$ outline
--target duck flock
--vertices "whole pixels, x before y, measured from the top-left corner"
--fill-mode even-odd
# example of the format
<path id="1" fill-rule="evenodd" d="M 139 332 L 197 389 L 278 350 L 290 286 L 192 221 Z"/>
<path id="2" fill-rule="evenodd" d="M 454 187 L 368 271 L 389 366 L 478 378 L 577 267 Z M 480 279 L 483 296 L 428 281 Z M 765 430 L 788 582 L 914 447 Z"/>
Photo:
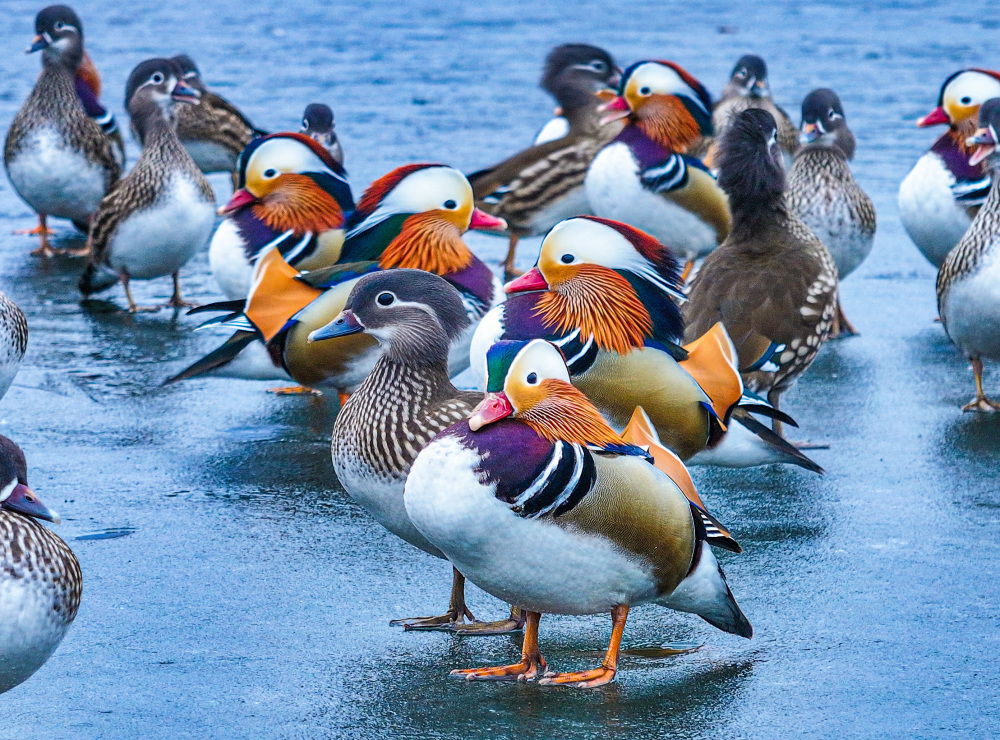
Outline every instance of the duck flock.
<path id="1" fill-rule="evenodd" d="M 467 680 L 506 679 L 591 688 L 612 682 L 629 609 L 650 602 L 701 617 L 724 632 L 750 639 L 753 632 L 712 550 L 742 550 L 698 494 L 687 466 L 795 465 L 822 474 L 807 445 L 789 442 L 780 398 L 809 367 L 827 340 L 855 333 L 837 287 L 871 252 L 876 226 L 875 207 L 851 174 L 855 140 L 836 91 L 817 88 L 802 101 L 799 126 L 772 99 L 764 60 L 752 54 L 738 59 L 719 99 L 675 61 L 639 60 L 622 69 L 608 52 L 582 43 L 557 46 L 545 60 L 541 86 L 556 99 L 556 114 L 526 149 L 471 175 L 441 163 L 402 163 L 354 196 L 329 106 L 308 104 L 299 131 L 266 133 L 204 84 L 190 55 L 148 59 L 134 68 L 124 87 L 131 132 L 143 150 L 127 173 L 122 130 L 102 102 L 102 80 L 85 49 L 83 23 L 71 8 L 57 4 L 38 12 L 30 52 L 40 52 L 43 71 L 7 130 L 3 164 L 16 194 L 38 214 L 38 259 L 64 252 L 50 241 L 54 219 L 88 235 L 80 256 L 80 298 L 121 289 L 130 312 L 188 308 L 222 333 L 218 347 L 165 382 L 209 375 L 289 382 L 279 393 L 338 392 L 341 408 L 332 431 L 332 462 L 343 489 L 384 527 L 422 551 L 450 562 L 453 581 L 446 610 L 439 616 L 394 619 L 405 628 L 478 636 L 524 631 L 521 660 L 511 665 L 453 670 Z M 964 411 L 998 411 L 982 387 L 982 359 L 1000 359 L 1000 196 L 992 171 L 1000 162 L 1000 72 L 963 68 L 944 80 L 935 108 L 917 124 L 948 126 L 899 186 L 899 213 L 913 243 L 940 270 L 937 285 L 939 316 L 949 337 L 972 362 L 976 394 Z M 0 667 L 0 693 L 28 679 L 52 654 L 77 614 L 82 592 L 82 572 L 69 546 L 38 521 L 60 521 L 28 486 L 26 457 L 16 443 L 0 435 Z M 538 643 L 542 614 L 610 614 L 613 633 L 604 660 L 592 670 L 564 673 L 549 670 Z M 18 306 L 0 293 L 0 396 L 10 388 L 28 343 L 28 326 Z M 206 246 L 219 301 L 195 307 L 184 299 L 180 274 Z M 509 238 L 507 258 L 496 269 L 477 258 L 462 238 L 471 229 Z M 510 605 L 508 618 L 478 621 L 465 603 L 466 579 Z M 133 281 L 172 279 L 169 300 L 143 307 L 132 298 Z M 535 267 L 520 275 L 513 267 L 520 239 L 543 235 Z M 205 173 L 232 173 L 234 194 L 220 208 Z"/>

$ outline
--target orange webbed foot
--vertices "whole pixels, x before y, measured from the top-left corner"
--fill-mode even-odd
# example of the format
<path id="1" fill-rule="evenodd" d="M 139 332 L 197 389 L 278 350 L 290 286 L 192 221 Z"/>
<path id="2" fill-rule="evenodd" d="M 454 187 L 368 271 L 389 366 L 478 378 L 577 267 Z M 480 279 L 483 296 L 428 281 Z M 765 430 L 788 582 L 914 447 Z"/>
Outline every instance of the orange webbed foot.
<path id="1" fill-rule="evenodd" d="M 53 230 L 41 225 L 39 225 L 31 229 L 23 229 L 15 230 L 11 233 L 15 235 L 44 236 L 54 236 L 56 232 Z"/>
<path id="2" fill-rule="evenodd" d="M 527 681 L 534 680 L 540 672 L 544 674 L 547 666 L 543 657 L 539 654 L 532 656 L 524 657 L 519 663 L 505 666 L 453 670 L 449 675 L 469 681 L 486 680 L 508 680 Z"/>
<path id="3" fill-rule="evenodd" d="M 598 668 L 584 671 L 547 675 L 539 680 L 539 685 L 564 685 L 579 688 L 593 688 L 607 685 L 615 679 L 617 669 L 602 666 Z"/>
<path id="4" fill-rule="evenodd" d="M 1000 404 L 989 399 L 985 397 L 977 398 L 962 407 L 962 412 L 975 412 L 988 413 L 1000 411 Z"/>
<path id="5" fill-rule="evenodd" d="M 281 387 L 269 388 L 266 392 L 278 395 L 303 395 L 322 396 L 322 391 L 304 386 L 298 385 L 300 386 Z"/>

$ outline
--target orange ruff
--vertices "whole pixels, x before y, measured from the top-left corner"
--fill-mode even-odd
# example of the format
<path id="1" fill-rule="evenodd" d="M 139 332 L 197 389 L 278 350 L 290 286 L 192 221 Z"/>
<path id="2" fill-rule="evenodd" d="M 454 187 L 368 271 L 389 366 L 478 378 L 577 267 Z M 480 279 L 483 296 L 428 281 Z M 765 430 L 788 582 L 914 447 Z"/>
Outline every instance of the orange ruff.
<path id="1" fill-rule="evenodd" d="M 672 95 L 657 95 L 642 107 L 637 123 L 644 132 L 659 145 L 668 150 L 683 153 L 700 138 L 701 134 L 698 124 L 679 98 Z"/>
<path id="2" fill-rule="evenodd" d="M 254 272 L 254 280 L 244 308 L 244 313 L 268 342 L 278 334 L 290 318 L 322 294 L 322 290 L 309 286 L 295 278 L 299 273 L 285 261 L 277 249 L 272 249 L 262 256 Z"/>
<path id="3" fill-rule="evenodd" d="M 565 381 L 550 378 L 543 381 L 532 389 L 539 399 L 525 411 L 516 413 L 515 417 L 523 421 L 540 436 L 550 441 L 561 441 L 602 446 L 623 444 L 624 440 L 611 428 L 593 405 L 581 391 Z"/>
<path id="4" fill-rule="evenodd" d="M 261 202 L 253 206 L 253 213 L 270 228 L 279 232 L 291 229 L 298 233 L 314 232 L 318 233 L 332 229 L 343 227 L 345 220 L 343 211 L 335 199 L 307 175 L 295 174 L 283 174 L 278 179 L 273 190 L 265 196 Z"/>
<path id="5" fill-rule="evenodd" d="M 713 408 L 720 419 L 725 420 L 733 406 L 739 401 L 743 392 L 742 380 L 736 365 L 736 353 L 731 341 L 722 323 L 718 322 L 709 331 L 683 348 L 688 352 L 688 358 L 678 363 L 699 385 L 712 400 Z"/>
<path id="6" fill-rule="evenodd" d="M 418 269 L 440 275 L 450 274 L 466 268 L 472 263 L 473 255 L 462 239 L 458 227 L 433 212 L 415 214 L 406 219 L 400 232 L 389 244 L 383 252 L 379 264 L 384 270 L 395 267 Z"/>
<path id="7" fill-rule="evenodd" d="M 581 341 L 592 336 L 599 348 L 623 355 L 642 346 L 645 337 L 650 336 L 653 326 L 651 317 L 628 281 L 616 272 L 598 265 L 583 264 L 576 268 L 576 274 L 553 290 L 546 292 L 539 301 L 535 314 L 541 317 L 546 328 L 554 327 L 563 334 L 579 327 Z"/>

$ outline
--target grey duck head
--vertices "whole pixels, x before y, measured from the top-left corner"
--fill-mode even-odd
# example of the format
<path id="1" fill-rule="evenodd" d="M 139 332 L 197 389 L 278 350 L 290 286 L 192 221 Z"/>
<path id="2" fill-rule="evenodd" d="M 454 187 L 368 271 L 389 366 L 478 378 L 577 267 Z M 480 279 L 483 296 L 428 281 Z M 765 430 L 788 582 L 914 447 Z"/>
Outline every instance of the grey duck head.
<path id="1" fill-rule="evenodd" d="M 195 104 L 200 101 L 200 93 L 183 82 L 179 65 L 173 60 L 165 58 L 155 58 L 140 63 L 130 74 L 126 87 L 125 105 L 132 119 L 132 124 L 143 141 L 146 131 L 153 120 L 160 119 L 171 121 L 174 105 L 178 103 Z"/>
<path id="2" fill-rule="evenodd" d="M 334 113 L 329 106 L 319 103 L 311 103 L 305 108 L 300 132 L 313 139 L 325 147 L 338 162 L 343 164 L 343 152 L 335 131 L 335 124 Z"/>
<path id="3" fill-rule="evenodd" d="M 349 295 L 343 310 L 331 323 L 313 332 L 309 337 L 310 343 L 363 332 L 375 337 L 386 349 L 387 356 L 403 364 L 426 365 L 439 362 L 447 364 L 449 344 L 469 326 L 469 319 L 459 293 L 450 283 L 435 274 L 413 269 L 390 269 L 369 274 L 360 279 Z"/>
<path id="4" fill-rule="evenodd" d="M 64 5 L 54 5 L 45 8 L 36 15 L 35 26 L 36 35 L 31 46 L 27 49 L 28 53 L 43 51 L 43 64 L 61 64 L 75 72 L 83 60 L 83 30 L 81 21 L 72 9 Z"/>
<path id="5" fill-rule="evenodd" d="M 601 48 L 585 44 L 564 44 L 554 48 L 547 56 L 540 86 L 556 99 L 564 115 L 584 107 L 591 106 L 598 102 L 594 95 L 599 90 L 606 88 L 617 89 L 622 71 L 608 52 Z"/>
<path id="6" fill-rule="evenodd" d="M 967 146 L 976 147 L 970 158 L 970 164 L 974 165 L 988 158 L 987 166 L 993 170 L 1000 170 L 1000 156 L 998 152 L 1000 125 L 1000 98 L 994 98 L 985 102 L 981 107 L 979 113 L 979 127 L 975 133 L 966 140 Z"/>
<path id="7" fill-rule="evenodd" d="M 27 468 L 24 453 L 18 445 L 7 437 L 0 435 L 0 510 L 12 511 L 33 518 L 59 523 L 61 519 L 56 512 L 48 508 L 27 485 Z"/>
<path id="8" fill-rule="evenodd" d="M 746 97 L 770 97 L 770 91 L 767 76 L 767 67 L 765 61 L 757 55 L 748 54 L 741 57 L 733 67 L 729 81 L 723 91 L 723 97 L 731 97 L 735 95 Z"/>
<path id="9" fill-rule="evenodd" d="M 811 91 L 802 102 L 802 115 L 800 140 L 803 145 L 814 144 L 838 148 L 848 160 L 853 158 L 855 150 L 855 139 L 847 124 L 843 107 L 837 94 L 832 89 L 823 88 Z"/>
<path id="10" fill-rule="evenodd" d="M 199 70 L 193 59 L 188 54 L 180 54 L 171 58 L 177 64 L 183 83 L 203 94 L 209 92 L 201 79 Z"/>

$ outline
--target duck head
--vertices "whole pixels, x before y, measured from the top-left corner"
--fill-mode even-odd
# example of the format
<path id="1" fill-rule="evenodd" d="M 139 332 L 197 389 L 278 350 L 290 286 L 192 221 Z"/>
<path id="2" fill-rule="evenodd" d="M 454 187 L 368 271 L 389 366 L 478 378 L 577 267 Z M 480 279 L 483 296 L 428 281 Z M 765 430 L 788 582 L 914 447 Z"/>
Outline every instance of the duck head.
<path id="1" fill-rule="evenodd" d="M 836 93 L 832 89 L 823 88 L 811 91 L 802 102 L 802 115 L 800 141 L 803 145 L 815 143 L 824 146 L 835 147 L 842 151 L 847 159 L 853 158 L 855 147 L 855 140 L 847 124 L 842 104 Z"/>
<path id="2" fill-rule="evenodd" d="M 947 124 L 954 129 L 967 121 L 974 121 L 982 104 L 988 99 L 1000 96 L 1000 73 L 991 70 L 972 68 L 956 72 L 946 79 L 941 88 L 936 108 L 925 116 L 917 120 L 916 126 L 923 127 L 940 124 Z"/>
<path id="3" fill-rule="evenodd" d="M 719 169 L 718 184 L 727 194 L 733 214 L 734 227 L 748 216 L 762 215 L 775 208 L 783 209 L 783 194 L 785 187 L 785 176 L 781 151 L 777 142 L 777 125 L 772 115 L 767 110 L 752 108 L 740 112 L 732 120 L 722 137 L 717 161 Z"/>
<path id="4" fill-rule="evenodd" d="M 291 229 L 299 233 L 310 232 L 319 233 L 344 227 L 346 212 L 353 209 L 353 198 L 343 169 L 320 144 L 301 133 L 280 133 L 260 137 L 252 141 L 241 154 L 238 163 L 239 186 L 227 204 L 219 210 L 220 215 L 228 215 L 249 206 L 257 217 L 275 231 L 282 232 Z"/>
<path id="5" fill-rule="evenodd" d="M 46 506 L 27 485 L 27 469 L 25 456 L 19 446 L 7 437 L 0 435 L 0 509 L 4 509 L 37 519 L 41 519 L 55 523 L 60 523 L 60 517 L 56 512 Z"/>
<path id="6" fill-rule="evenodd" d="M 586 396 L 570 383 L 569 374 L 564 358 L 555 346 L 544 340 L 537 339 L 529 341 L 505 341 L 494 344 L 487 352 L 487 391 L 483 400 L 473 412 L 468 421 L 470 429 L 475 432 L 487 425 L 508 417 L 524 422 L 540 436 L 549 440 L 604 446 L 623 443 L 621 436 L 614 432 Z"/>
<path id="7" fill-rule="evenodd" d="M 664 329 L 669 341 L 679 341 L 684 328 L 678 307 L 671 299 L 684 300 L 677 263 L 669 249 L 648 234 L 626 224 L 598 217 L 580 216 L 560 222 L 544 238 L 537 264 L 531 271 L 507 284 L 504 290 L 510 294 L 539 290 L 548 291 L 538 302 L 537 311 L 547 326 L 554 326 L 563 333 L 579 327 L 581 337 L 592 337 L 600 348 L 624 354 L 643 345 L 646 338 L 654 335 L 654 328 Z"/>
<path id="8" fill-rule="evenodd" d="M 45 8 L 37 14 L 35 22 L 36 35 L 26 53 L 43 51 L 43 64 L 61 64 L 75 71 L 80 66 L 84 55 L 82 23 L 76 13 L 66 5 L 54 5 Z"/>
<path id="9" fill-rule="evenodd" d="M 607 123 L 624 118 L 637 125 L 659 145 L 672 151 L 684 151 L 700 137 L 712 134 L 712 101 L 706 89 L 680 66 L 668 61 L 643 61 L 632 65 L 623 73 L 618 94 L 601 107 L 607 114 L 601 122 Z"/>
<path id="10" fill-rule="evenodd" d="M 310 103 L 305 109 L 302 122 L 301 133 L 313 139 L 326 149 L 335 160 L 342 165 L 344 157 L 342 148 L 335 131 L 335 122 L 333 110 L 328 105 L 317 103 Z"/>
<path id="11" fill-rule="evenodd" d="M 563 44 L 552 49 L 546 58 L 540 86 L 557 100 L 562 115 L 571 116 L 575 110 L 591 107 L 595 102 L 595 93 L 606 88 L 618 89 L 622 71 L 608 52 L 601 48 L 585 44 Z"/>
<path id="12" fill-rule="evenodd" d="M 193 59 L 188 54 L 180 54 L 171 58 L 177 64 L 183 83 L 188 86 L 196 90 L 203 95 L 208 91 L 201 79 L 199 70 Z"/>
<path id="13" fill-rule="evenodd" d="M 979 113 L 979 127 L 974 134 L 966 139 L 966 145 L 974 150 L 970 158 L 970 164 L 975 165 L 988 158 L 992 169 L 997 169 L 1000 164 L 1000 159 L 997 155 L 997 150 L 1000 139 L 997 134 L 1000 130 L 1000 98 L 993 98 L 982 104 Z"/>
<path id="14" fill-rule="evenodd" d="M 372 273 L 361 278 L 353 288 L 342 311 L 332 322 L 308 335 L 310 343 L 363 332 L 372 335 L 383 345 L 390 360 L 412 366 L 440 365 L 447 369 L 449 344 L 469 326 L 469 319 L 458 291 L 441 277 L 421 270 L 396 269 Z"/>
<path id="15" fill-rule="evenodd" d="M 173 109 L 176 104 L 197 104 L 200 99 L 200 93 L 183 83 L 179 68 L 173 60 L 165 58 L 155 58 L 140 63 L 129 76 L 126 87 L 125 106 L 128 110 L 134 127 L 142 140 L 146 139 L 144 134 L 154 119 L 169 121 L 173 121 Z"/>
<path id="16" fill-rule="evenodd" d="M 757 55 L 748 54 L 741 57 L 733 67 L 729 81 L 723 91 L 723 96 L 728 97 L 736 95 L 747 97 L 755 97 L 759 98 L 770 97 L 771 94 L 767 77 L 767 67 L 765 61 Z"/>
<path id="17" fill-rule="evenodd" d="M 507 222 L 475 208 L 472 188 L 465 176 L 456 169 L 440 164 L 414 164 L 397 168 L 372 183 L 363 195 L 349 221 L 344 253 L 351 254 L 361 251 L 377 255 L 382 269 L 399 266 L 425 270 L 441 275 L 464 269 L 472 263 L 473 255 L 460 237 L 469 229 L 503 231 Z"/>

